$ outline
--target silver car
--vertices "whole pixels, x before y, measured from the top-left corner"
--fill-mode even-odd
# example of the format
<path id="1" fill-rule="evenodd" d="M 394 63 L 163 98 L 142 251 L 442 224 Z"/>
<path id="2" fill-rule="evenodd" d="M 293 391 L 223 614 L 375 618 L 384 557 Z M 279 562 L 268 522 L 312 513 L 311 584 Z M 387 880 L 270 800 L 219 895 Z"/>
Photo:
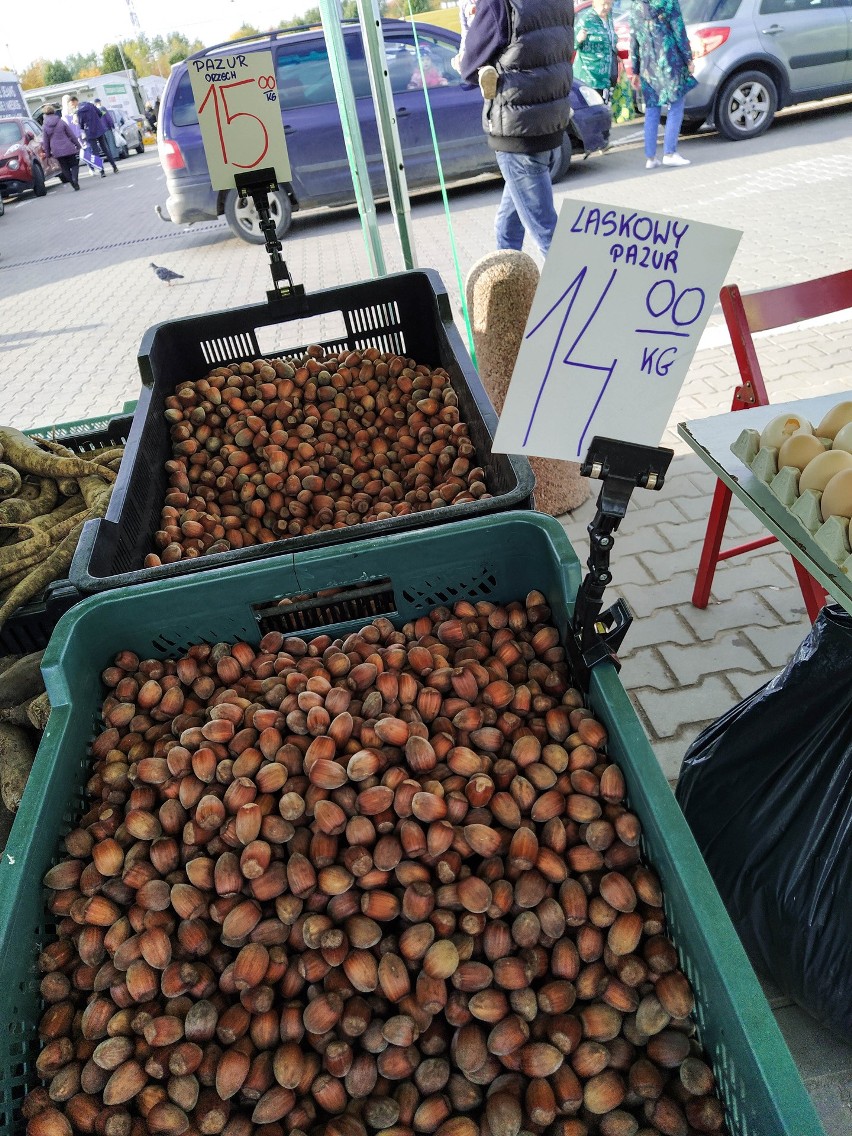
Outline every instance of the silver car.
<path id="1" fill-rule="evenodd" d="M 121 120 L 116 122 L 113 132 L 114 141 L 119 158 L 128 158 L 130 149 L 135 149 L 137 154 L 142 154 L 144 150 L 144 142 L 141 127 L 135 119 L 125 117 L 119 113 L 113 112 L 115 117 Z"/>
<path id="2" fill-rule="evenodd" d="M 778 109 L 803 102 L 852 93 L 852 3 L 848 0 L 680 0 L 694 58 L 697 86 L 687 94 L 683 132 L 695 131 L 706 121 L 731 141 L 752 138 L 768 130 Z"/>

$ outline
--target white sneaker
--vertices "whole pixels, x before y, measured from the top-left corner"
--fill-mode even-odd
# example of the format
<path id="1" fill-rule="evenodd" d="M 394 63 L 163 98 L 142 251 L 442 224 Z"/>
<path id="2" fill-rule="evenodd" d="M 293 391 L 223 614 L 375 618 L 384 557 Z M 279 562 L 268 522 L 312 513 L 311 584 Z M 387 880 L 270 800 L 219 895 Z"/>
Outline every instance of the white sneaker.
<path id="1" fill-rule="evenodd" d="M 484 98 L 491 100 L 496 96 L 498 81 L 498 73 L 495 67 L 487 65 L 479 69 L 478 76 L 479 87 Z"/>
<path id="2" fill-rule="evenodd" d="M 690 161 L 676 152 L 671 154 L 664 154 L 662 161 L 663 164 L 669 166 L 684 167 L 690 165 Z"/>
<path id="3" fill-rule="evenodd" d="M 645 169 L 647 170 L 654 169 L 660 166 L 660 161 L 657 157 L 646 159 Z"/>

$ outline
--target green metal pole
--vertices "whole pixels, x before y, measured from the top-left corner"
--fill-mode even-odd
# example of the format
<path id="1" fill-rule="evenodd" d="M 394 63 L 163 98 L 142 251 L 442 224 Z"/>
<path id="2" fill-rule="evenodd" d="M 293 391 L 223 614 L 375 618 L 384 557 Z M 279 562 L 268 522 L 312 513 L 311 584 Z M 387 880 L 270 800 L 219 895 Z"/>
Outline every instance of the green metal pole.
<path id="1" fill-rule="evenodd" d="M 347 153 L 369 261 L 373 278 L 387 274 L 364 146 L 357 115 L 357 105 L 348 68 L 338 0 L 320 0 L 320 12 Z"/>
<path id="2" fill-rule="evenodd" d="M 385 171 L 396 229 L 405 266 L 409 270 L 417 267 L 406 175 L 382 31 L 382 23 L 378 0 L 361 0 L 358 6 L 361 29 L 372 94 L 376 110 Z"/>

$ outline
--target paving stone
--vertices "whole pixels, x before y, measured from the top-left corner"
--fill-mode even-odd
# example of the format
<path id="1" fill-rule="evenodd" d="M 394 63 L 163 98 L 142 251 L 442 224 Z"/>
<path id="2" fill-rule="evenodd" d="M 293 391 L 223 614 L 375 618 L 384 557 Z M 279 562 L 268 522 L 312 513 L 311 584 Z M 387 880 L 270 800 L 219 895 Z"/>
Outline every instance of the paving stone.
<path id="1" fill-rule="evenodd" d="M 667 666 L 662 652 L 655 647 L 634 648 L 627 656 L 619 652 L 622 664 L 619 676 L 623 686 L 629 692 L 645 687 L 657 690 L 675 689 L 679 684 L 679 679 Z M 627 632 L 629 641 L 631 632 Z"/>
<path id="2" fill-rule="evenodd" d="M 688 625 L 680 618 L 675 610 L 664 609 L 656 612 L 652 618 L 634 618 L 627 635 L 622 653 L 623 657 L 630 657 L 634 652 L 649 646 L 655 646 L 665 643 L 692 644 L 696 643 L 696 638 Z"/>
<path id="3" fill-rule="evenodd" d="M 785 667 L 807 634 L 810 626 L 802 628 L 797 625 L 782 625 L 774 629 L 755 626 L 742 629 L 742 634 L 752 642 L 759 653 L 766 659 L 768 666 L 780 670 Z"/>
<path id="4" fill-rule="evenodd" d="M 781 589 L 765 589 L 761 591 L 761 599 L 778 617 L 782 622 L 795 625 L 801 628 L 802 638 L 809 628 L 810 624 L 803 597 L 797 583 L 789 588 Z"/>
<path id="5" fill-rule="evenodd" d="M 778 1007 L 775 1016 L 778 1024 L 802 1074 L 805 1079 L 821 1077 L 828 1073 L 841 1073 L 847 1082 L 847 1091 L 852 1079 L 852 1046 L 827 1033 L 811 1015 L 798 1005 Z"/>
<path id="6" fill-rule="evenodd" d="M 635 691 L 634 698 L 640 706 L 655 735 L 660 738 L 672 738 L 679 735 L 681 730 L 700 727 L 716 719 L 736 703 L 735 692 L 719 675 L 710 675 L 697 685 L 664 692 L 659 692 L 643 689 Z"/>
<path id="7" fill-rule="evenodd" d="M 673 550 L 680 550 L 700 548 L 706 531 L 706 518 L 693 521 L 685 521 L 682 514 L 675 523 L 662 523 L 655 519 L 654 526 Z"/>
<path id="8" fill-rule="evenodd" d="M 662 770 L 673 790 L 680 773 L 682 763 L 693 737 L 688 735 L 688 731 L 683 731 L 681 737 L 666 739 L 656 739 L 651 742 L 653 751 Z M 700 731 L 696 728 L 694 732 L 694 737 Z"/>
<path id="9" fill-rule="evenodd" d="M 761 591 L 769 587 L 788 588 L 791 584 L 791 576 L 787 572 L 785 566 L 772 558 L 772 554 L 762 556 L 763 549 L 723 562 L 717 566 L 712 587 L 712 595 L 721 602 L 726 601 L 750 591 Z"/>
<path id="10" fill-rule="evenodd" d="M 721 672 L 727 674 L 729 670 L 744 671 L 753 674 L 761 673 L 766 669 L 764 660 L 756 654 L 751 643 L 736 632 L 727 632 L 709 641 L 699 644 L 681 647 L 671 644 L 662 644 L 659 648 L 660 655 L 680 686 L 691 686 L 706 676 Z"/>
<path id="11" fill-rule="evenodd" d="M 616 533 L 612 555 L 613 562 L 623 558 L 642 554 L 661 549 L 666 550 L 666 546 L 653 524 L 648 525 L 629 531 L 622 532 L 621 529 Z"/>
<path id="12" fill-rule="evenodd" d="M 732 670 L 726 673 L 726 677 L 737 692 L 738 701 L 744 701 L 769 681 L 777 673 L 777 669 L 768 667 L 759 672 L 751 673 L 740 672 Z"/>
<path id="13" fill-rule="evenodd" d="M 629 606 L 636 616 L 644 619 L 659 611 L 688 602 L 694 586 L 694 572 L 681 572 L 664 581 L 640 588 L 634 585 L 625 585 L 622 591 Z"/>
<path id="14" fill-rule="evenodd" d="M 707 607 L 703 609 L 696 607 L 690 602 L 678 606 L 678 614 L 698 640 L 703 641 L 712 640 L 722 631 L 753 626 L 768 627 L 777 626 L 781 621 L 761 600 L 760 596 L 753 592 L 745 592 L 726 602 L 717 602 L 712 597 Z"/>

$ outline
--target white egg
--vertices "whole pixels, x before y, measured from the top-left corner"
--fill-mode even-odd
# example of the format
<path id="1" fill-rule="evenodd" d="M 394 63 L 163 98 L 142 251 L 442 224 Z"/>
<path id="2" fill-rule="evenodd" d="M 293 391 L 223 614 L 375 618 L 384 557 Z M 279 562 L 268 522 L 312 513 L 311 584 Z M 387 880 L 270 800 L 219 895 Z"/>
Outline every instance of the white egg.
<path id="1" fill-rule="evenodd" d="M 835 435 L 832 445 L 833 449 L 846 451 L 852 454 L 852 422 L 850 422 L 840 428 Z"/>
<path id="2" fill-rule="evenodd" d="M 795 434 L 781 444 L 778 456 L 778 467 L 792 466 L 802 471 L 810 461 L 826 451 L 822 443 L 815 436 L 808 434 Z"/>
<path id="3" fill-rule="evenodd" d="M 792 412 L 774 417 L 765 427 L 761 433 L 760 438 L 761 447 L 780 449 L 781 445 L 790 437 L 797 434 L 813 434 L 810 422 L 801 415 Z"/>
<path id="4" fill-rule="evenodd" d="M 852 467 L 839 472 L 830 480 L 824 489 L 820 503 L 821 511 L 824 520 L 831 516 L 837 516 L 852 518 Z"/>
<path id="5" fill-rule="evenodd" d="M 852 422 L 852 401 L 844 401 L 836 405 L 829 410 L 817 427 L 814 432 L 816 436 L 834 438 L 840 429 Z"/>
<path id="6" fill-rule="evenodd" d="M 812 459 L 801 474 L 799 481 L 799 493 L 803 494 L 805 490 L 810 489 L 822 492 L 830 480 L 838 473 L 844 470 L 852 468 L 852 455 L 845 451 L 832 449 Z"/>

